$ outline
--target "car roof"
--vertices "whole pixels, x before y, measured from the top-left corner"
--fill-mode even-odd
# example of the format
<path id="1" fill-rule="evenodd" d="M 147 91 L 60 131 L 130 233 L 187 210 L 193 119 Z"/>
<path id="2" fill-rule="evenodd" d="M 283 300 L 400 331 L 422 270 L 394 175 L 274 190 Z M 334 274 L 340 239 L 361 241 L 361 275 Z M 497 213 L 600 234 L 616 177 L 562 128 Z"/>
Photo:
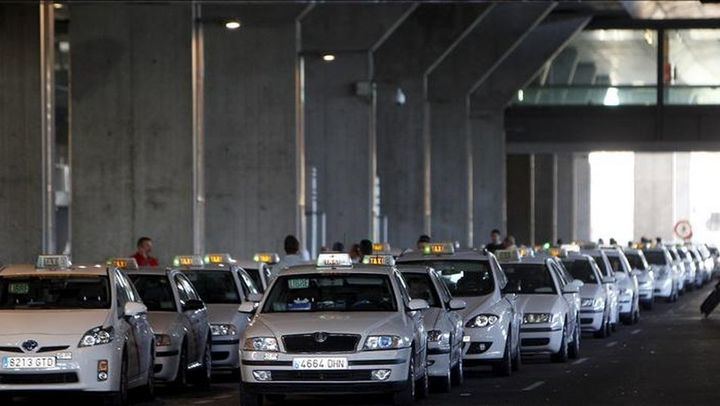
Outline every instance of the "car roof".
<path id="1" fill-rule="evenodd" d="M 164 276 L 173 271 L 172 269 L 155 267 L 149 268 L 151 267 L 142 267 L 138 269 L 126 270 L 125 273 L 129 275 L 160 275 Z"/>
<path id="2" fill-rule="evenodd" d="M 427 266 L 417 265 L 411 263 L 409 264 L 399 264 L 398 269 L 401 273 L 408 273 L 427 274 L 433 271 L 433 268 Z"/>
<path id="3" fill-rule="evenodd" d="M 5 276 L 25 276 L 48 275 L 81 275 L 104 276 L 108 275 L 108 270 L 107 266 L 96 264 L 84 265 L 86 264 L 73 265 L 67 268 L 53 269 L 46 269 L 38 268 L 34 265 L 26 264 L 14 264 L 1 267 L 0 270 L 0 275 Z"/>
<path id="4" fill-rule="evenodd" d="M 318 267 L 314 265 L 301 265 L 288 268 L 281 271 L 281 275 L 321 274 L 336 274 L 340 273 L 345 274 L 361 273 L 366 274 L 388 275 L 392 273 L 395 268 L 393 267 L 356 264 L 351 267 L 340 267 L 336 268 L 322 267 Z"/>
<path id="5" fill-rule="evenodd" d="M 644 248 L 643 251 L 659 251 L 661 252 L 666 250 L 668 248 L 662 247 L 647 247 L 649 248 Z"/>
<path id="6" fill-rule="evenodd" d="M 184 266 L 172 267 L 168 269 L 182 271 L 195 270 L 199 270 L 222 271 L 231 271 L 235 269 L 238 265 L 233 263 L 234 264 L 206 264 L 195 266 Z"/>
<path id="7" fill-rule="evenodd" d="M 588 260 L 594 260 L 591 255 L 590 255 L 583 253 L 572 253 L 572 255 L 569 255 L 562 259 L 564 261 L 572 261 L 583 260 L 587 261 Z"/>
<path id="8" fill-rule="evenodd" d="M 640 252 L 640 250 L 639 249 L 631 248 L 624 248 L 623 251 L 624 253 L 639 254 Z"/>
<path id="9" fill-rule="evenodd" d="M 488 260 L 490 255 L 474 250 L 467 250 L 457 251 L 452 254 L 428 255 L 418 250 L 414 251 L 408 251 L 397 258 L 397 263 L 426 261 L 431 260 L 446 260 L 451 261 L 458 260 Z"/>
<path id="10" fill-rule="evenodd" d="M 602 249 L 598 248 L 596 249 L 581 249 L 580 254 L 584 254 L 593 256 L 602 255 L 602 253 L 607 253 L 607 251 L 606 249 Z"/>
<path id="11" fill-rule="evenodd" d="M 260 269 L 260 263 L 249 260 L 237 260 L 235 264 L 244 269 L 252 269 L 252 270 L 256 269 Z"/>
<path id="12" fill-rule="evenodd" d="M 539 264 L 544 265 L 548 259 L 553 258 L 550 256 L 537 256 L 535 257 L 522 257 L 520 261 L 512 261 L 500 262 L 501 266 L 507 265 L 528 264 Z"/>

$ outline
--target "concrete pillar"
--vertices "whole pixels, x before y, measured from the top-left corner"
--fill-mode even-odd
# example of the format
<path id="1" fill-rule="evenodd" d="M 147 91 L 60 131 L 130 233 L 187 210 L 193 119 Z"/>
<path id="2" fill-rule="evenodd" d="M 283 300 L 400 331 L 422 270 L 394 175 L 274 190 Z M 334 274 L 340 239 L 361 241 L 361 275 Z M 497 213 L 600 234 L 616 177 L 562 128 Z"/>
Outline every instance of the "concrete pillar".
<path id="1" fill-rule="evenodd" d="M 575 216 L 575 239 L 582 241 L 590 241 L 591 237 L 591 175 L 589 157 L 587 153 L 576 153 L 574 156 L 574 172 Z"/>
<path id="2" fill-rule="evenodd" d="M 649 238 L 661 237 L 664 241 L 673 239 L 675 189 L 674 184 L 674 157 L 672 153 L 635 153 L 634 183 L 635 187 L 634 230 L 634 237 L 637 241 L 643 236 Z"/>
<path id="3" fill-rule="evenodd" d="M 135 238 L 145 235 L 154 238 L 157 256 L 165 263 L 175 254 L 191 252 L 193 247 L 192 221 L 193 185 L 191 46 L 191 8 L 190 4 L 158 5 L 94 5 L 72 4 L 70 34 L 72 69 L 72 132 L 72 239 L 74 260 L 94 261 L 134 252 Z"/>
<path id="4" fill-rule="evenodd" d="M 576 185 L 575 166 L 575 159 L 574 154 L 556 154 L 557 166 L 557 238 L 561 239 L 565 242 L 570 242 L 576 239 L 576 210 L 577 206 L 575 189 Z"/>
<path id="5" fill-rule="evenodd" d="M 32 262 L 43 249 L 43 195 L 42 180 L 43 167 L 40 157 L 42 153 L 41 104 L 40 37 L 40 19 L 38 4 L 1 4 L 0 9 L 0 104 L 0 189 L 0 255 L 0 263 Z"/>
<path id="6" fill-rule="evenodd" d="M 535 235 L 534 226 L 535 222 L 534 175 L 534 156 L 530 154 L 508 154 L 506 159 L 507 177 L 507 228 L 506 233 L 515 237 L 517 244 L 535 245 Z"/>
<path id="7" fill-rule="evenodd" d="M 506 175 L 505 171 L 506 163 L 504 114 L 501 109 L 471 116 L 469 122 L 470 140 L 472 155 L 473 229 L 473 233 L 476 245 L 486 242 L 491 231 L 496 228 L 503 230 L 507 228 L 506 205 Z"/>
<path id="8" fill-rule="evenodd" d="M 306 5 L 208 5 L 203 7 L 205 46 L 205 114 L 206 189 L 207 203 L 206 243 L 208 250 L 230 252 L 241 258 L 248 258 L 258 250 L 282 251 L 282 243 L 286 234 L 295 234 L 302 240 L 304 211 L 304 147 L 301 124 L 297 122 L 302 105 L 300 95 L 301 62 L 297 57 L 297 19 Z M 227 30 L 221 22 L 233 17 L 241 18 L 242 27 L 235 31 Z"/>
<path id="9" fill-rule="evenodd" d="M 557 219 L 558 215 L 557 194 L 557 175 L 558 169 L 556 156 L 553 154 L 535 154 L 534 159 L 534 184 L 535 220 L 534 230 L 535 232 L 535 242 L 539 244 L 543 244 L 547 242 L 555 243 L 557 236 Z"/>
<path id="10" fill-rule="evenodd" d="M 690 166 L 691 152 L 674 152 L 675 160 L 675 173 L 674 177 L 675 181 L 675 192 L 674 213 L 673 218 L 675 222 L 682 220 L 689 220 L 691 214 L 690 191 Z"/>

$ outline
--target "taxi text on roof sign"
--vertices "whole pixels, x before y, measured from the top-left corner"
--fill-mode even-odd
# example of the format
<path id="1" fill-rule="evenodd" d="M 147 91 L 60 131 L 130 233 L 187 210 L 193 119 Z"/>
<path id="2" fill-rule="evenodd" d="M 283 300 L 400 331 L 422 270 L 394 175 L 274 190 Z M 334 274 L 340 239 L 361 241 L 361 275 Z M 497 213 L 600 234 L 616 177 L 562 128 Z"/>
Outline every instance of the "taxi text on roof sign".
<path id="1" fill-rule="evenodd" d="M 368 265 L 391 266 L 395 266 L 395 258 L 391 255 L 379 255 L 376 254 L 372 255 L 367 255 L 363 257 L 362 263 Z"/>
<path id="2" fill-rule="evenodd" d="M 176 256 L 173 261 L 174 266 L 178 267 L 183 266 L 203 266 L 203 260 L 201 256 L 197 255 L 183 255 L 181 256 Z"/>
<path id="3" fill-rule="evenodd" d="M 519 262 L 521 259 L 521 255 L 519 250 L 515 249 L 509 250 L 497 250 L 495 253 L 497 259 L 501 262 Z"/>
<path id="4" fill-rule="evenodd" d="M 68 256 L 60 255 L 40 255 L 37 260 L 36 266 L 40 269 L 62 269 L 71 267 L 71 262 Z"/>
<path id="5" fill-rule="evenodd" d="M 454 254 L 455 250 L 454 247 L 454 243 L 450 242 L 446 242 L 444 243 L 428 243 L 423 246 L 423 253 L 426 255 L 433 255 Z"/>
<path id="6" fill-rule="evenodd" d="M 318 256 L 317 267 L 327 267 L 331 268 L 344 267 L 352 267 L 353 264 L 350 255 L 346 253 L 323 253 Z"/>
<path id="7" fill-rule="evenodd" d="M 256 253 L 253 258 L 253 261 L 256 262 L 263 263 L 271 265 L 279 263 L 280 259 L 278 254 L 276 253 Z"/>
<path id="8" fill-rule="evenodd" d="M 111 266 L 118 269 L 125 270 L 138 270 L 138 264 L 134 258 L 113 258 L 107 261 L 107 265 Z"/>
<path id="9" fill-rule="evenodd" d="M 229 254 L 225 253 L 213 253 L 205 255 L 204 262 L 210 264 L 231 264 L 235 262 L 235 261 Z"/>
<path id="10" fill-rule="evenodd" d="M 373 243 L 372 248 L 374 254 L 385 253 L 390 253 L 391 249 L 391 247 L 389 243 Z"/>

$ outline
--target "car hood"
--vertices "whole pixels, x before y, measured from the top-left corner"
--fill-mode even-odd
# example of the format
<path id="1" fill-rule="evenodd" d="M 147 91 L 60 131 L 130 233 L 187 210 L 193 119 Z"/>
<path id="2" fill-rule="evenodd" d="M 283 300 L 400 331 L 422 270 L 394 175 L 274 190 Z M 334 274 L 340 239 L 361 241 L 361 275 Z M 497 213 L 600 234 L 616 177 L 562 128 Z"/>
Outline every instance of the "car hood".
<path id="1" fill-rule="evenodd" d="M 154 332 L 160 334 L 165 334 L 171 331 L 176 324 L 179 323 L 179 319 L 180 315 L 176 312 L 172 312 L 168 311 L 166 312 L 157 311 L 148 313 L 148 318 Z"/>
<path id="2" fill-rule="evenodd" d="M 239 304 L 207 304 L 208 319 L 210 324 L 232 323 L 234 319 L 238 314 Z"/>
<path id="3" fill-rule="evenodd" d="M 426 331 L 434 330 L 440 318 L 444 311 L 442 308 L 436 307 L 431 307 L 423 312 L 423 323 Z"/>
<path id="4" fill-rule="evenodd" d="M 602 293 L 601 285 L 596 284 L 592 284 L 586 283 L 580 289 L 580 296 L 583 298 L 594 298 Z"/>
<path id="5" fill-rule="evenodd" d="M 560 310 L 555 308 L 558 307 L 558 300 L 560 297 L 554 294 L 519 294 L 516 302 L 518 310 L 522 313 L 554 313 Z"/>
<path id="6" fill-rule="evenodd" d="M 457 297 L 457 299 L 460 299 L 466 302 L 467 305 L 465 309 L 461 310 L 459 313 L 464 320 L 466 320 L 470 317 L 473 317 L 481 313 L 488 312 L 494 302 L 492 293 L 488 295 L 467 297 Z"/>
<path id="7" fill-rule="evenodd" d="M 48 310 L 34 309 L 32 310 L 0 310 L 0 336 L 23 335 L 45 335 L 49 336 L 72 335 L 80 338 L 84 333 L 93 328 L 104 325 L 108 319 L 109 309 L 89 310 L 77 309 L 67 310 Z"/>
<path id="8" fill-rule="evenodd" d="M 262 313 L 254 318 L 249 329 L 253 335 L 258 332 L 264 327 L 277 338 L 289 334 L 309 334 L 317 332 L 367 335 L 377 333 L 407 336 L 410 327 L 408 319 L 403 313 L 397 312 L 324 312 L 302 313 Z"/>

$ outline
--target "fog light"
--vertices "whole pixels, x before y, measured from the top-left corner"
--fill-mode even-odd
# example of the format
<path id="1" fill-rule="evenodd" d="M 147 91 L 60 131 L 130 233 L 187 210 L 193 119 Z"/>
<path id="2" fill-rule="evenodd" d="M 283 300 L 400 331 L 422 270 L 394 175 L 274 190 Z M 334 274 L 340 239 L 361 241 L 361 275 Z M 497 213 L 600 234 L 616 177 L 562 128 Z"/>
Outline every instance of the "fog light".
<path id="1" fill-rule="evenodd" d="M 435 364 L 435 360 L 428 359 L 426 364 L 428 367 L 433 365 Z"/>
<path id="2" fill-rule="evenodd" d="M 371 378 L 372 380 L 381 381 L 385 381 L 389 379 L 391 374 L 391 370 L 385 369 L 381 369 L 379 370 L 372 370 L 371 374 Z"/>
<path id="3" fill-rule="evenodd" d="M 97 376 L 98 381 L 106 381 L 108 378 L 108 374 L 105 372 L 99 372 Z"/>
<path id="4" fill-rule="evenodd" d="M 272 376 L 271 371 L 268 371 L 260 370 L 258 371 L 253 371 L 253 377 L 258 381 L 270 381 L 272 380 Z"/>

